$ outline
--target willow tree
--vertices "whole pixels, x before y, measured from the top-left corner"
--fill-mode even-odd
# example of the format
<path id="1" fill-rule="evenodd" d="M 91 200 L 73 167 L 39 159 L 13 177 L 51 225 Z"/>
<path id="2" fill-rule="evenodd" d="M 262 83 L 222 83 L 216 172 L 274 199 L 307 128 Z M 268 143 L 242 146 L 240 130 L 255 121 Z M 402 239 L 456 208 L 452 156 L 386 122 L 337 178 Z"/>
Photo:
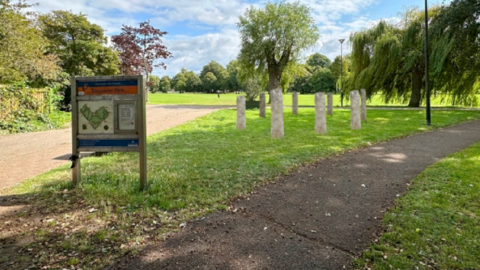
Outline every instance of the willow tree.
<path id="1" fill-rule="evenodd" d="M 435 78 L 434 83 L 436 89 L 440 89 L 443 98 L 451 102 L 451 104 L 475 105 L 477 101 L 475 94 L 479 89 L 480 61 L 480 2 L 477 0 L 453 0 L 449 6 L 443 6 L 440 13 L 432 20 L 431 27 L 432 48 L 431 61 L 431 69 L 433 78 Z"/>
<path id="2" fill-rule="evenodd" d="M 379 92 L 383 94 L 386 103 L 394 99 L 405 101 L 409 100 L 408 107 L 419 107 L 422 99 L 423 80 L 425 75 L 424 52 L 424 14 L 416 9 L 411 9 L 405 13 L 401 25 L 396 25 L 383 20 L 373 27 L 353 34 L 350 38 L 352 45 L 352 73 L 347 84 L 347 88 L 366 89 L 369 96 Z M 434 16 L 438 11 L 438 7 L 429 11 L 430 16 Z"/>
<path id="3" fill-rule="evenodd" d="M 252 6 L 240 17 L 237 25 L 240 31 L 241 41 L 241 50 L 238 57 L 240 64 L 251 73 L 264 74 L 268 74 L 268 85 L 269 91 L 280 88 L 282 79 L 282 75 L 291 62 L 298 58 L 303 50 L 315 44 L 319 36 L 318 30 L 313 19 L 310 15 L 310 10 L 307 6 L 303 5 L 298 2 L 292 3 L 282 1 L 278 3 L 267 3 L 264 9 L 258 9 Z"/>

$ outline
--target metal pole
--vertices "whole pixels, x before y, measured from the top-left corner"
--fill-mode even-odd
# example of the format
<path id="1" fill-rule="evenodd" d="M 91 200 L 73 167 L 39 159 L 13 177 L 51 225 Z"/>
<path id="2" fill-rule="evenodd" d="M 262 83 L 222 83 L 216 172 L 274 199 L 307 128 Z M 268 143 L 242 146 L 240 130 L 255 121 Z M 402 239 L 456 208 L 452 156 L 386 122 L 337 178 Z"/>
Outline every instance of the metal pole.
<path id="1" fill-rule="evenodd" d="M 341 107 L 343 107 L 343 95 L 344 97 L 343 88 L 343 41 L 344 43 L 345 39 L 339 39 L 339 41 L 341 44 L 341 71 L 340 76 L 341 74 L 340 87 L 341 103 Z"/>
<path id="2" fill-rule="evenodd" d="M 428 25 L 429 18 L 428 17 L 428 5 L 427 0 L 425 0 L 425 71 L 426 75 L 425 80 L 426 102 L 426 123 L 429 127 L 431 124 L 431 109 L 430 99 L 429 78 L 429 48 Z"/>

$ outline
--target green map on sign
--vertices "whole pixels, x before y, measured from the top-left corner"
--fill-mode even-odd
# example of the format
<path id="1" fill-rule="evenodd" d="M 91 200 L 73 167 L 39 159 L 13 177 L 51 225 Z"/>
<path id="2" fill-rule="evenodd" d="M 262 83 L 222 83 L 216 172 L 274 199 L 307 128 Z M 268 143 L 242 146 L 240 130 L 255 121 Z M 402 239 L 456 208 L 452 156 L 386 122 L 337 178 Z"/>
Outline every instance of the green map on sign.
<path id="1" fill-rule="evenodd" d="M 107 119 L 110 113 L 103 107 L 102 107 L 98 109 L 94 112 L 85 104 L 80 110 L 81 114 L 87 119 L 94 129 L 98 129 L 97 128 L 105 119 Z"/>

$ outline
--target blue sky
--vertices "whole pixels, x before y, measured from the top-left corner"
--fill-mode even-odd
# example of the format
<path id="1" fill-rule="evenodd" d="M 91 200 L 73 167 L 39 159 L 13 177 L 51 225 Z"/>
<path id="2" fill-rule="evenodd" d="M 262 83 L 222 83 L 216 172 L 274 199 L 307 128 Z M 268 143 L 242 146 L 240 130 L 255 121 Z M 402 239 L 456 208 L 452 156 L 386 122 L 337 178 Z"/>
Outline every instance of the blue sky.
<path id="1" fill-rule="evenodd" d="M 164 38 L 164 43 L 173 54 L 173 58 L 165 60 L 167 71 L 160 68 L 155 69 L 153 74 L 161 77 L 165 75 L 174 76 L 183 68 L 199 73 L 204 65 L 213 60 L 225 65 L 237 57 L 240 42 L 236 23 L 239 17 L 249 6 L 263 7 L 266 1 L 238 0 L 205 0 L 201 1 L 183 0 L 62 0 L 40 0 L 39 5 L 33 9 L 42 13 L 46 13 L 53 10 L 66 10 L 76 13 L 85 13 L 91 22 L 98 24 L 104 28 L 108 36 L 118 34 L 121 30 L 122 24 L 136 26 L 141 22 L 149 20 L 153 26 L 169 33 Z M 321 36 L 317 44 L 303 54 L 307 55 L 317 52 L 327 55 L 331 59 L 340 54 L 339 38 L 349 39 L 350 34 L 370 26 L 382 19 L 396 20 L 399 13 L 403 11 L 408 7 L 424 7 L 424 0 L 406 0 L 402 1 L 388 0 L 300 0 L 300 2 L 310 7 L 320 32 Z M 451 0 L 430 0 L 429 5 L 448 3 Z M 343 43 L 344 53 L 348 53 L 350 49 L 349 43 Z"/>

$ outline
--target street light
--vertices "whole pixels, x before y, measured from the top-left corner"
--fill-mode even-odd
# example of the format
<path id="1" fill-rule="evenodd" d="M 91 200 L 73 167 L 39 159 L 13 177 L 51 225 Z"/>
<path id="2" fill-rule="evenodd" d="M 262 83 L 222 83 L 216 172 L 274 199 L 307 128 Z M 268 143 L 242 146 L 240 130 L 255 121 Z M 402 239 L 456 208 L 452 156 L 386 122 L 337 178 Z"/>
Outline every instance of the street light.
<path id="1" fill-rule="evenodd" d="M 425 0 L 425 71 L 426 75 L 425 80 L 426 102 L 426 123 L 429 127 L 431 124 L 431 111 L 430 100 L 429 79 L 429 50 L 428 46 L 429 42 L 428 33 L 428 20 L 429 22 L 428 13 L 428 5 L 427 0 Z"/>
<path id="2" fill-rule="evenodd" d="M 343 90 L 343 58 L 343 42 L 346 40 L 344 39 L 340 39 L 338 40 L 341 44 L 341 69 L 340 73 L 341 77 L 340 84 L 341 103 L 341 107 L 343 107 L 343 95 L 344 97 Z"/>

